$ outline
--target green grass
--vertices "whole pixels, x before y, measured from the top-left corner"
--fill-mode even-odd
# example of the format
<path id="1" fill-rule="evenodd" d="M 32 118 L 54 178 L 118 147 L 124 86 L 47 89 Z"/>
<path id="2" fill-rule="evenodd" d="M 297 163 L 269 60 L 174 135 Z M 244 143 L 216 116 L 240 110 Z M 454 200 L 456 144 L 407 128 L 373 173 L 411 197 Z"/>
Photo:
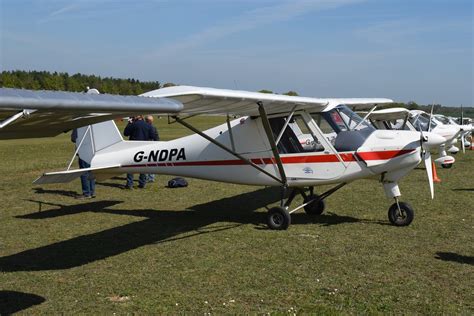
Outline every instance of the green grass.
<path id="1" fill-rule="evenodd" d="M 1 203 L 0 212 L 0 312 L 22 311 L 29 314 L 164 313 L 317 313 L 474 314 L 474 250 L 473 246 L 474 152 L 458 154 L 455 166 L 449 170 L 437 170 L 443 182 L 435 185 L 435 200 L 431 202 L 424 169 L 416 169 L 401 182 L 402 200 L 411 203 L 415 209 L 415 219 L 410 227 L 399 228 L 388 225 L 387 210 L 392 202 L 384 197 L 381 185 L 376 181 L 363 180 L 348 185 L 327 200 L 327 211 L 320 217 L 310 218 L 300 211 L 292 216 L 293 223 L 287 231 L 269 231 L 265 224 L 266 207 L 278 203 L 279 189 L 223 184 L 191 179 L 188 189 L 168 189 L 164 187 L 170 176 L 157 176 L 157 182 L 144 190 L 124 191 L 118 188 L 125 180 L 115 178 L 97 186 L 97 200 L 78 201 L 70 196 L 81 188 L 78 181 L 67 185 L 34 186 L 30 183 L 44 171 L 65 168 L 73 149 L 66 134 L 52 139 L 0 142 Z M 165 117 L 157 122 L 163 140 L 186 132 L 176 124 L 167 126 Z M 202 129 L 223 121 L 219 117 L 191 119 Z"/>

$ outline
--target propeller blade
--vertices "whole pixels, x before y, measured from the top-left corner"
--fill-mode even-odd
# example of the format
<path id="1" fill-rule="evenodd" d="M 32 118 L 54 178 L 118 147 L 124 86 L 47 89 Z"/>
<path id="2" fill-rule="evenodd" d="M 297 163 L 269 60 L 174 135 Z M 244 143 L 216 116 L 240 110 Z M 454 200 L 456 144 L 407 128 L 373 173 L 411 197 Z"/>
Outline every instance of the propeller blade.
<path id="1" fill-rule="evenodd" d="M 431 107 L 430 115 L 429 119 L 428 132 L 431 132 L 431 122 L 433 114 L 434 105 L 434 101 Z"/>
<path id="2" fill-rule="evenodd" d="M 427 174 L 430 188 L 431 198 L 434 199 L 434 188 L 432 164 L 431 155 L 429 151 L 426 151 L 423 158 Z"/>
<path id="3" fill-rule="evenodd" d="M 465 154 L 465 138 L 467 134 L 463 133 L 462 135 L 461 133 L 461 139 L 463 154 Z"/>

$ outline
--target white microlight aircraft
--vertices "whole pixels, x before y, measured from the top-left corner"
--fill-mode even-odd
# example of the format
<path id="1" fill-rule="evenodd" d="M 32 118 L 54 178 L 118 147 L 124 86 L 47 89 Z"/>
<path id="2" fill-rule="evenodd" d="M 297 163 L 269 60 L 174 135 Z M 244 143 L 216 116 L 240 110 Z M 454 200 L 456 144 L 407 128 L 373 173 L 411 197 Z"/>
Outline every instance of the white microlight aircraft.
<path id="1" fill-rule="evenodd" d="M 459 119 L 459 121 L 464 123 L 459 124 L 454 118 L 445 116 L 440 114 L 438 114 L 434 115 L 434 117 L 437 121 L 447 126 L 452 126 L 459 129 L 460 133 L 459 137 L 461 141 L 461 143 L 462 149 L 464 154 L 465 152 L 465 147 L 469 148 L 471 147 L 471 143 L 467 141 L 467 137 L 472 133 L 473 129 L 472 124 L 471 125 L 468 120 L 466 123 L 468 124 L 464 124 L 465 118 L 464 120 L 462 115 L 461 114 L 461 119 Z"/>
<path id="2" fill-rule="evenodd" d="M 379 129 L 401 130 L 402 129 L 416 131 L 425 131 L 434 133 L 446 139 L 439 147 L 439 157 L 434 161 L 440 164 L 444 168 L 451 168 L 455 160 L 454 158 L 447 153 L 455 154 L 460 150 L 455 145 L 458 137 L 461 137 L 462 146 L 465 147 L 465 136 L 470 133 L 472 129 L 470 125 L 447 124 L 440 119 L 441 115 L 434 115 L 418 110 L 408 110 L 404 108 L 389 108 L 385 109 L 373 111 L 366 116 L 373 126 Z"/>
<path id="3" fill-rule="evenodd" d="M 457 130 L 452 128 L 445 128 L 444 125 L 436 124 L 430 117 L 426 118 L 422 111 L 415 111 L 404 108 L 387 108 L 373 111 L 367 115 L 367 119 L 376 129 L 397 130 L 424 131 L 434 133 L 444 138 L 443 143 L 438 147 L 439 157 L 434 161 L 439 164 L 444 168 L 449 168 L 455 163 L 455 158 L 447 154 L 447 147 L 451 149 Z M 433 125 L 435 129 L 432 128 Z"/>
<path id="4" fill-rule="evenodd" d="M 410 225 L 415 213 L 408 203 L 400 202 L 399 180 L 424 160 L 433 197 L 430 149 L 438 146 L 445 140 L 436 134 L 424 132 L 376 130 L 345 105 L 392 103 L 390 99 L 322 99 L 184 86 L 178 86 L 151 91 L 140 96 L 123 96 L 10 89 L 0 89 L 0 138 L 7 139 L 54 136 L 77 127 L 88 126 L 79 129 L 77 154 L 90 164 L 92 168 L 72 170 L 65 171 L 46 173 L 35 181 L 36 184 L 61 183 L 68 182 L 89 171 L 99 180 L 125 173 L 153 173 L 192 177 L 231 183 L 266 186 L 278 186 L 282 188 L 281 205 L 268 210 L 267 222 L 270 229 L 287 229 L 291 222 L 290 214 L 302 208 L 310 215 L 321 214 L 324 210 L 324 199 L 348 183 L 358 179 L 371 178 L 380 180 L 387 196 L 396 200 L 388 212 L 389 221 L 396 226 Z M 169 115 L 169 119 L 191 129 L 195 134 L 170 141 L 147 142 L 143 141 L 124 141 L 112 119 L 142 113 Z M 227 115 L 227 122 L 203 132 L 193 126 L 185 119 L 198 114 Z M 314 146 L 303 147 L 290 124 L 299 128 L 304 133 L 311 135 Z M 335 184 L 334 188 L 319 195 L 314 193 L 314 185 Z M 303 195 L 304 203 L 296 208 L 289 208 L 297 193 Z M 229 116 L 241 116 L 233 121 Z"/>

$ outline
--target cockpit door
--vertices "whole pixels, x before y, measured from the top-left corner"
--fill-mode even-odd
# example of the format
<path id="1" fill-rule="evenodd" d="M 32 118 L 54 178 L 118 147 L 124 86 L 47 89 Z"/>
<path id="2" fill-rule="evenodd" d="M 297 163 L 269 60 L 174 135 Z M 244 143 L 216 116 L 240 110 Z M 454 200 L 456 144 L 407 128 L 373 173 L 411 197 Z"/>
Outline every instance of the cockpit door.
<path id="1" fill-rule="evenodd" d="M 289 180 L 298 181 L 330 180 L 339 178 L 346 171 L 346 166 L 344 161 L 318 127 L 311 116 L 304 111 L 300 111 L 289 117 L 274 117 L 269 120 L 274 134 L 277 141 L 277 147 L 282 160 L 286 175 Z M 286 123 L 287 119 L 290 122 Z"/>

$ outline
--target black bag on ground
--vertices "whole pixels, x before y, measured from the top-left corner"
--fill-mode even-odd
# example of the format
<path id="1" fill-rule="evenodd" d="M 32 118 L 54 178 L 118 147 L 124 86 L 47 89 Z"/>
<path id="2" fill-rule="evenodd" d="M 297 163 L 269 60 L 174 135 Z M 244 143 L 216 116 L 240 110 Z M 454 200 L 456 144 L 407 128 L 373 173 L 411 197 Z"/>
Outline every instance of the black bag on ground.
<path id="1" fill-rule="evenodd" d="M 168 187 L 171 188 L 175 188 L 186 187 L 188 186 L 188 182 L 183 178 L 181 178 L 177 177 L 179 178 L 174 178 L 168 181 Z"/>

